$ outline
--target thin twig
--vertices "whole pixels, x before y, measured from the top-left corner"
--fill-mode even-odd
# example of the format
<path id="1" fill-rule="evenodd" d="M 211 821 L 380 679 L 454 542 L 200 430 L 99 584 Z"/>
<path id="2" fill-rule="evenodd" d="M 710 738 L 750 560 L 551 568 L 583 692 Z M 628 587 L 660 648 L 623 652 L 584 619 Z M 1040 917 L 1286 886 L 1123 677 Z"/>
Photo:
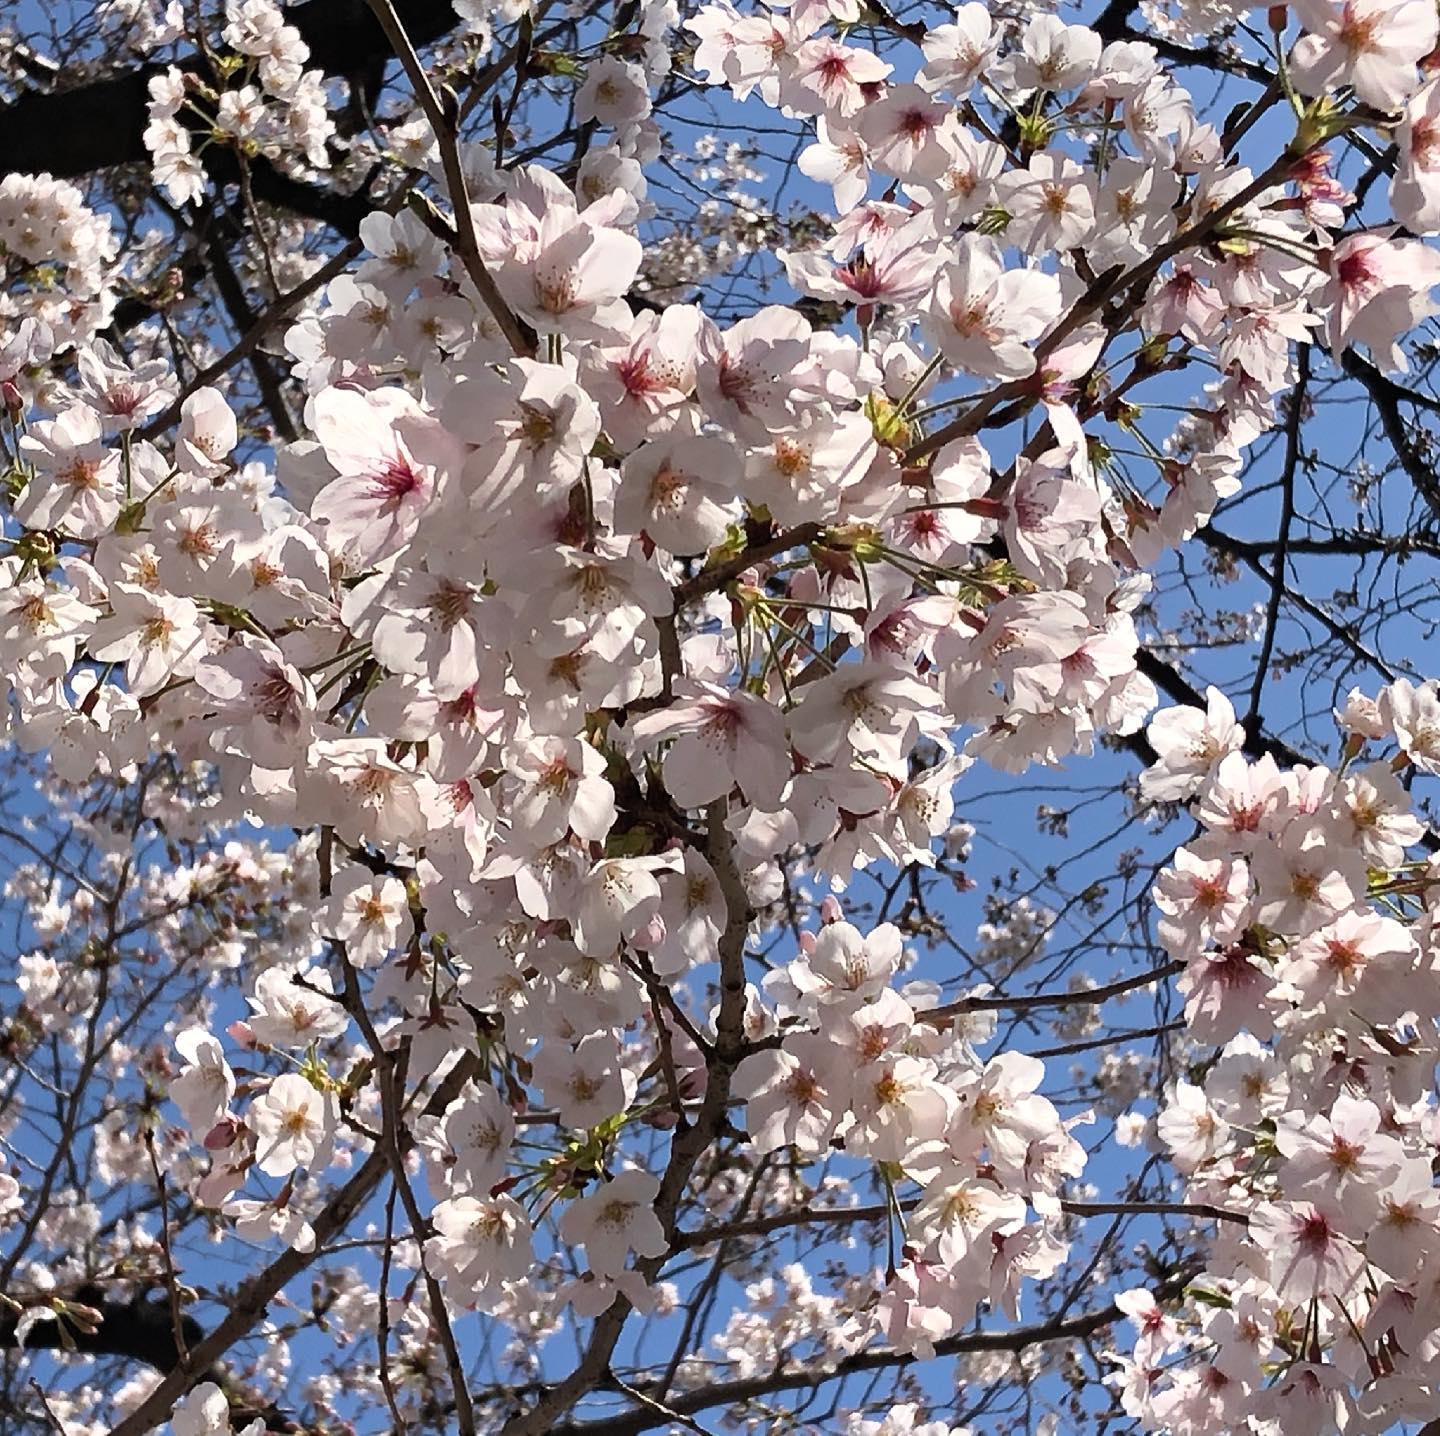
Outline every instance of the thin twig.
<path id="1" fill-rule="evenodd" d="M 1102 986 L 1072 991 L 1015 996 L 971 997 L 943 1006 L 918 1012 L 916 1018 L 930 1024 L 938 1024 L 955 1017 L 978 1011 L 1015 1011 L 1019 1012 L 1086 1005 L 1098 1005 L 1110 998 L 1166 979 L 1184 970 L 1186 963 L 1176 960 L 1146 971 Z"/>
<path id="2" fill-rule="evenodd" d="M 448 119 L 428 75 L 390 0 L 367 0 L 393 48 L 434 131 L 454 215 L 457 251 L 477 292 L 516 354 L 532 358 L 536 351 L 535 341 L 508 306 L 481 257 L 454 125 Z"/>
<path id="3" fill-rule="evenodd" d="M 324 265 L 269 305 L 230 350 L 198 373 L 186 393 L 211 383 L 252 353 L 277 322 L 292 309 L 344 271 L 349 264 L 364 248 L 358 239 L 348 243 Z M 136 433 L 138 438 L 153 439 L 173 425 L 180 416 L 185 396 L 181 397 Z"/>
<path id="4" fill-rule="evenodd" d="M 1257 662 L 1244 724 L 1247 730 L 1254 728 L 1259 721 L 1261 702 L 1276 639 L 1281 607 L 1285 594 L 1289 539 L 1295 513 L 1295 485 L 1300 458 L 1301 429 L 1310 370 L 1310 344 L 1300 344 L 1297 356 L 1297 380 L 1291 392 L 1285 430 L 1285 453 L 1280 480 L 1282 500 L 1270 591 L 1260 652 Z"/>

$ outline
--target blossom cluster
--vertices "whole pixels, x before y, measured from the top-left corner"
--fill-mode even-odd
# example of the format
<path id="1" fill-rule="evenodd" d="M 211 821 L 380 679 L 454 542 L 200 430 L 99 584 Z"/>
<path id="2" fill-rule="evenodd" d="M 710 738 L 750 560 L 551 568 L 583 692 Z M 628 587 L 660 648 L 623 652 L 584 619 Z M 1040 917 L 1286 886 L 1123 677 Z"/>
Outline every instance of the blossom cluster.
<path id="1" fill-rule="evenodd" d="M 801 955 L 764 981 L 776 1008 L 756 1014 L 757 1028 L 777 1031 L 779 1043 L 745 1058 L 735 1077 L 753 1144 L 761 1154 L 786 1146 L 803 1155 L 821 1156 L 833 1145 L 878 1165 L 898 1219 L 905 1204 L 903 1262 L 891 1274 L 874 1308 L 873 1325 L 896 1350 L 932 1354 L 935 1342 L 969 1325 L 981 1301 L 1017 1319 L 1022 1279 L 1048 1276 L 1062 1264 L 1069 1248 L 1046 1221 L 1027 1222 L 1030 1207 L 1043 1219 L 1060 1216 L 1059 1191 L 1085 1168 L 1085 1149 L 1067 1130 L 1083 1118 L 1062 1121 L 1053 1103 L 1036 1091 L 1045 1076 L 1044 1062 L 1010 1051 L 981 1062 L 964 1032 L 951 1031 L 954 1013 L 940 1014 L 929 983 L 892 987 L 903 957 L 900 933 L 888 923 L 865 935 L 838 918 L 807 939 Z M 913 1182 L 919 1191 L 912 1200 L 899 1195 Z"/>
<path id="2" fill-rule="evenodd" d="M 281 8 L 269 0 L 228 0 L 221 40 L 233 56 L 213 83 L 180 66 L 170 65 L 149 77 L 149 119 L 143 140 L 152 159 L 155 180 L 175 204 L 184 207 L 207 192 L 203 150 L 212 145 L 235 151 L 242 167 L 259 155 L 302 173 L 330 167 L 327 145 L 334 133 L 323 71 L 304 68 L 310 51 L 296 27 L 286 22 Z M 164 37 L 163 30 L 149 37 L 158 44 Z"/>
<path id="3" fill-rule="evenodd" d="M 8 173 L 0 181 L 0 271 L 6 291 L 5 341 L 0 346 L 0 381 L 8 406 L 23 401 L 32 388 L 27 378 L 54 354 L 91 343 L 110 320 L 116 300 L 112 280 L 118 245 L 108 221 L 89 207 L 77 186 L 50 176 Z"/>
<path id="4" fill-rule="evenodd" d="M 1124 1300 L 1140 1334 L 1121 1380 L 1125 1408 L 1155 1429 L 1208 1432 L 1231 1430 L 1246 1412 L 1282 1419 L 1285 1432 L 1321 1432 L 1399 1417 L 1423 1421 L 1440 1411 L 1429 1378 L 1440 1204 L 1432 1174 L 1440 1143 L 1433 1089 L 1440 996 L 1433 945 L 1437 861 L 1409 856 L 1428 834 L 1399 775 L 1435 771 L 1440 694 L 1400 679 L 1372 699 L 1354 689 L 1338 717 L 1345 739 L 1341 766 L 1281 769 L 1270 755 L 1247 759 L 1232 706 L 1212 688 L 1207 709 L 1168 709 L 1150 724 L 1159 762 L 1143 776 L 1149 788 L 1189 802 L 1202 830 L 1160 874 L 1153 893 L 1160 940 L 1184 970 L 1179 980 L 1194 1060 L 1168 1093 L 1155 1121 L 1155 1138 L 1184 1176 L 1186 1198 L 1226 1214 L 1180 1319 L 1166 1314 L 1143 1292 Z"/>

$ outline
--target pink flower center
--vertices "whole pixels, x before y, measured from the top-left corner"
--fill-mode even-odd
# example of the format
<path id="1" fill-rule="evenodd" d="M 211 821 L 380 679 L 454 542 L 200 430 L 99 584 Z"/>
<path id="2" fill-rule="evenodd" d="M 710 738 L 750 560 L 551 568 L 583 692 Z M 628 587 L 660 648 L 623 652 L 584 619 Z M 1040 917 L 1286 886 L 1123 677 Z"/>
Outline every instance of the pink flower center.
<path id="1" fill-rule="evenodd" d="M 879 271 L 867 260 L 862 257 L 849 266 L 836 270 L 836 278 L 853 290 L 858 296 L 871 299 L 879 297 L 885 291 L 885 284 Z"/>
<path id="2" fill-rule="evenodd" d="M 1296 1228 L 1295 1237 L 1298 1247 L 1313 1255 L 1323 1255 L 1333 1240 L 1334 1235 L 1325 1216 L 1316 1210 L 1300 1219 Z"/>
<path id="3" fill-rule="evenodd" d="M 923 143 L 929 136 L 934 126 L 932 118 L 924 111 L 917 109 L 912 109 L 899 116 L 898 127 L 900 134 L 913 145 Z"/>
<path id="4" fill-rule="evenodd" d="M 1358 293 L 1367 291 L 1375 285 L 1379 278 L 1378 269 L 1369 250 L 1357 248 L 1347 253 L 1339 262 L 1336 268 L 1336 278 L 1345 290 Z"/>
<path id="5" fill-rule="evenodd" d="M 1346 4 L 1337 37 L 1340 43 L 1354 53 L 1365 53 L 1378 48 L 1375 36 L 1384 15 L 1378 10 L 1364 17 L 1356 15 L 1354 5 Z"/>
<path id="6" fill-rule="evenodd" d="M 380 501 L 383 511 L 392 511 L 423 488 L 423 480 L 406 458 L 397 455 L 384 463 L 382 467 L 369 476 L 373 496 Z"/>
<path id="7" fill-rule="evenodd" d="M 652 368 L 648 351 L 635 355 L 628 356 L 615 366 L 615 374 L 627 394 L 633 398 L 658 392 L 668 387 L 663 376 Z"/>

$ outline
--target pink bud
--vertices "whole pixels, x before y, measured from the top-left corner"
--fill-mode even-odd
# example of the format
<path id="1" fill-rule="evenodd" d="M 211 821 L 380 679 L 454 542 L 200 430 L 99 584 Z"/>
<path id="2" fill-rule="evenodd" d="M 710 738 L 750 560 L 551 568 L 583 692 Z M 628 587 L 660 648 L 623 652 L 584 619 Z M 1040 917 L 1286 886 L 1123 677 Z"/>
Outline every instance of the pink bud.
<path id="1" fill-rule="evenodd" d="M 212 1151 L 223 1150 L 233 1145 L 238 1140 L 242 1127 L 238 1120 L 232 1116 L 226 1116 L 204 1136 L 203 1145 L 206 1150 Z"/>
<path id="2" fill-rule="evenodd" d="M 664 944 L 667 933 L 666 925 L 661 915 L 657 912 L 652 915 L 646 925 L 633 935 L 632 942 L 635 947 L 643 951 L 650 951 Z"/>
<path id="3" fill-rule="evenodd" d="M 254 1050 L 258 1045 L 253 1032 L 249 1024 L 242 1020 L 238 1020 L 226 1027 L 227 1034 L 245 1050 Z"/>
<path id="4" fill-rule="evenodd" d="M 822 925 L 827 926 L 842 920 L 844 915 L 843 908 L 838 898 L 833 895 L 827 895 L 822 901 L 820 908 L 820 917 Z"/>
<path id="5" fill-rule="evenodd" d="M 802 931 L 799 936 L 799 945 L 802 952 L 807 955 L 811 954 L 815 949 L 817 941 L 814 933 L 807 931 Z"/>

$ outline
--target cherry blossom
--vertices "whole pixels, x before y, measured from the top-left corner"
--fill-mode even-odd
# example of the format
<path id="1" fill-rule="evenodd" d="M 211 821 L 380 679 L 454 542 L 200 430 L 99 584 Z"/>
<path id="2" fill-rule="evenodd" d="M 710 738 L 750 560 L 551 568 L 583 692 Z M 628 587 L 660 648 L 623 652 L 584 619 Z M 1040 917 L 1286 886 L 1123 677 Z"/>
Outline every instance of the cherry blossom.
<path id="1" fill-rule="evenodd" d="M 948 360 L 976 376 L 994 378 L 1022 378 L 1035 371 L 1036 360 L 1027 343 L 1037 338 L 1059 313 L 1059 293 L 1054 277 L 1037 270 L 1007 269 L 994 242 L 969 235 L 962 240 L 957 259 L 940 270 L 925 318 L 928 333 Z"/>
<path id="2" fill-rule="evenodd" d="M 627 1070 L 616 1068 L 617 1046 L 613 1038 L 599 1032 L 588 1034 L 572 1051 L 552 1044 L 542 1048 L 535 1061 L 536 1079 L 549 1100 L 556 1106 L 567 1126 L 587 1129 L 623 1112 L 637 1091 L 634 1075 Z"/>
<path id="3" fill-rule="evenodd" d="M 176 1036 L 176 1048 L 187 1063 L 169 1087 L 171 1099 L 179 1107 L 193 1133 L 200 1137 L 211 1130 L 225 1113 L 236 1091 L 236 1081 L 218 1041 L 202 1029 L 192 1028 Z"/>
<path id="4" fill-rule="evenodd" d="M 1383 231 L 1356 233 L 1340 242 L 1331 254 L 1329 269 L 1331 277 L 1318 299 L 1329 306 L 1327 333 L 1332 348 L 1338 355 L 1347 344 L 1364 343 L 1381 365 L 1390 370 L 1405 370 L 1409 365 L 1397 342 L 1398 336 L 1436 310 L 1429 291 L 1440 281 L 1440 269 L 1430 248 L 1416 241 L 1392 239 Z"/>
<path id="5" fill-rule="evenodd" d="M 618 1276 L 629 1253 L 644 1257 L 656 1257 L 665 1251 L 666 1241 L 661 1222 L 653 1209 L 660 1183 L 654 1176 L 634 1169 L 617 1174 L 568 1207 L 562 1222 L 562 1235 L 568 1241 L 584 1247 L 592 1270 L 604 1278 Z"/>
<path id="6" fill-rule="evenodd" d="M 337 1122 L 334 1098 L 320 1092 L 302 1075 L 290 1073 L 276 1078 L 265 1094 L 250 1110 L 250 1120 L 255 1130 L 257 1166 L 269 1176 L 285 1176 L 301 1166 L 323 1170 L 329 1159 Z"/>
<path id="7" fill-rule="evenodd" d="M 627 459 L 616 504 L 616 518 L 632 531 L 643 532 L 657 545 L 677 555 L 703 553 L 723 538 L 734 514 L 731 497 L 740 480 L 741 467 L 732 449 L 717 437 L 701 436 L 663 438 L 644 445 Z"/>
<path id="8" fill-rule="evenodd" d="M 1440 36 L 1440 22 L 1421 4 L 1378 5 L 1368 0 L 1305 0 L 1296 10 L 1308 33 L 1296 44 L 1292 56 L 1298 83 L 1312 94 L 1338 81 L 1351 84 L 1361 99 L 1382 109 L 1397 109 L 1417 86 L 1415 66 L 1429 55 Z"/>
<path id="9" fill-rule="evenodd" d="M 396 877 L 370 874 L 353 866 L 335 879 L 321 917 L 321 931 L 345 945 L 348 959 L 361 968 L 377 964 L 394 947 L 409 916 L 409 902 L 405 884 Z"/>
<path id="10" fill-rule="evenodd" d="M 61 412 L 54 420 L 40 421 L 21 440 L 21 451 L 36 465 L 37 475 L 28 482 L 15 513 L 18 519 L 32 526 L 62 528 L 76 538 L 93 540 L 109 530 L 118 516 L 124 495 L 121 453 L 105 444 L 100 416 L 87 405 L 76 405 Z"/>
<path id="11" fill-rule="evenodd" d="M 544 332 L 560 332 L 576 336 L 608 333 L 608 319 L 639 268 L 642 252 L 639 240 L 608 222 L 621 216 L 626 196 L 617 190 L 605 201 L 579 212 L 572 192 L 552 171 L 531 165 L 516 175 L 503 206 L 477 206 L 476 215 L 487 248 L 498 261 L 497 283 L 518 314 Z M 624 113 L 623 101 L 605 101 L 612 118 Z M 606 80 L 602 66 L 596 77 L 596 91 Z M 619 93 L 620 83 L 612 77 L 609 82 Z"/>
<path id="12" fill-rule="evenodd" d="M 753 695 L 698 681 L 678 689 L 677 696 L 681 701 L 660 712 L 643 716 L 631 726 L 636 740 L 646 744 L 673 737 L 662 766 L 671 795 L 684 806 L 697 807 L 720 797 L 734 784 L 759 808 L 775 808 L 792 771 L 783 718 L 769 705 Z"/>
<path id="13" fill-rule="evenodd" d="M 109 596 L 112 613 L 97 622 L 89 639 L 92 654 L 105 662 L 123 663 L 130 692 L 141 695 L 157 692 L 170 680 L 192 676 L 205 654 L 204 622 L 195 604 L 188 598 L 157 594 L 123 583 L 112 586 Z"/>
<path id="14" fill-rule="evenodd" d="M 419 433 L 420 407 L 401 389 L 382 389 L 366 393 L 336 388 L 316 397 L 314 419 L 316 436 L 338 477 L 321 491 L 312 507 L 312 516 L 326 525 L 327 537 L 336 549 L 350 549 L 357 563 L 369 563 L 393 553 L 413 538 L 426 514 L 435 506 L 445 475 L 418 460 L 407 436 Z"/>

